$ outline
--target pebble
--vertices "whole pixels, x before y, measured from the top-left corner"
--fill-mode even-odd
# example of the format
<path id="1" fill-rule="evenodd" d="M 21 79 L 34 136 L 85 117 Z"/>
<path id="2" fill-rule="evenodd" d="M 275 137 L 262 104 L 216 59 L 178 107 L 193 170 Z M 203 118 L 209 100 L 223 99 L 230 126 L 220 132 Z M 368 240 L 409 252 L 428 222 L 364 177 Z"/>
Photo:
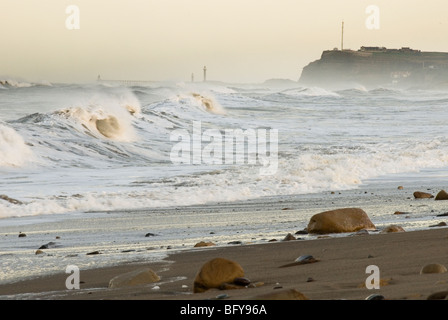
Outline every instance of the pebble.
<path id="1" fill-rule="evenodd" d="M 448 298 L 448 291 L 440 291 L 442 292 L 437 292 L 432 294 L 427 297 L 427 300 L 447 300 Z"/>
<path id="2" fill-rule="evenodd" d="M 248 288 L 254 288 L 259 287 L 264 285 L 264 282 L 254 282 L 256 283 L 252 283 L 248 285 Z"/>
<path id="3" fill-rule="evenodd" d="M 145 234 L 145 237 L 157 236 L 157 235 L 152 233 L 149 233 Z"/>
<path id="4" fill-rule="evenodd" d="M 85 255 L 96 255 L 101 253 L 98 251 L 92 251 L 94 252 L 90 252 Z"/>
<path id="5" fill-rule="evenodd" d="M 431 225 L 428 227 L 436 227 L 447 226 L 447 223 L 445 222 L 441 222 L 435 225 Z"/>
<path id="6" fill-rule="evenodd" d="M 276 283 L 273 289 L 279 289 L 284 288 L 278 283 Z"/>
<path id="7" fill-rule="evenodd" d="M 238 285 L 245 286 L 249 285 L 251 282 L 248 278 L 242 277 L 238 277 L 234 279 L 233 283 Z"/>
<path id="8" fill-rule="evenodd" d="M 312 263 L 320 261 L 316 259 L 311 255 L 303 255 L 299 257 L 293 262 L 285 265 L 280 266 L 280 268 L 289 267 L 299 265 Z"/>
<path id="9" fill-rule="evenodd" d="M 196 247 L 202 247 L 213 246 L 216 244 L 212 242 L 208 242 L 202 241 L 197 243 L 193 246 Z"/>
<path id="10" fill-rule="evenodd" d="M 367 296 L 365 300 L 385 300 L 385 297 L 383 295 L 377 294 L 372 294 L 368 296 L 368 298 Z"/>
<path id="11" fill-rule="evenodd" d="M 50 242 L 46 244 L 45 244 L 38 248 L 41 249 L 48 249 L 57 247 L 57 244 L 54 242 Z"/>
<path id="12" fill-rule="evenodd" d="M 303 255 L 299 257 L 295 260 L 295 262 L 304 263 L 310 263 L 315 262 L 316 259 L 311 255 Z"/>
<path id="13" fill-rule="evenodd" d="M 290 233 L 288 233 L 283 240 L 283 241 L 287 241 L 296 240 L 296 238 Z"/>
<path id="14" fill-rule="evenodd" d="M 448 216 L 448 212 L 446 213 L 445 213 L 437 215 L 439 217 L 444 216 Z"/>
<path id="15" fill-rule="evenodd" d="M 447 270 L 445 266 L 437 263 L 433 264 L 430 264 L 426 265 L 421 269 L 420 274 L 437 273 L 443 273 L 447 272 Z"/>

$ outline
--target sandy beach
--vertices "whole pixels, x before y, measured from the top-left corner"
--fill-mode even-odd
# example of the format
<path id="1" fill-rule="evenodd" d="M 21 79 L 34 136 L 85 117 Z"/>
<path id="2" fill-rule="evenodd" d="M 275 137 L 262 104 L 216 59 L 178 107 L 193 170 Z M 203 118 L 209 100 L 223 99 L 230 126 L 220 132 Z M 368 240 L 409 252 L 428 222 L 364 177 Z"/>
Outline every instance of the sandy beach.
<path id="1" fill-rule="evenodd" d="M 430 274 L 420 274 L 422 267 L 428 264 L 437 263 L 448 266 L 448 229 L 444 228 L 429 230 L 382 234 L 371 234 L 311 240 L 280 241 L 263 244 L 239 245 L 216 248 L 197 248 L 183 252 L 171 254 L 161 262 L 129 264 L 96 269 L 80 270 L 81 288 L 77 290 L 67 290 L 64 285 L 68 275 L 63 273 L 0 286 L 1 299 L 107 300 L 201 300 L 221 298 L 228 300 L 253 300 L 260 299 L 265 295 L 291 290 L 295 290 L 303 294 L 308 300 L 363 300 L 373 294 L 381 295 L 387 300 L 426 300 L 431 294 L 448 290 L 448 273 Z M 245 276 L 253 283 L 262 283 L 259 287 L 225 290 L 211 289 L 203 293 L 193 293 L 193 280 L 204 262 L 217 257 L 225 258 L 239 263 L 244 270 Z M 160 281 L 150 284 L 128 288 L 108 289 L 109 281 L 115 276 L 147 266 L 159 275 Z M 380 289 L 366 289 L 366 280 L 370 274 L 365 271 L 368 265 L 378 266 L 380 273 Z M 282 268 L 278 268 L 293 261 L 298 257 L 306 254 L 313 255 L 319 262 Z"/>

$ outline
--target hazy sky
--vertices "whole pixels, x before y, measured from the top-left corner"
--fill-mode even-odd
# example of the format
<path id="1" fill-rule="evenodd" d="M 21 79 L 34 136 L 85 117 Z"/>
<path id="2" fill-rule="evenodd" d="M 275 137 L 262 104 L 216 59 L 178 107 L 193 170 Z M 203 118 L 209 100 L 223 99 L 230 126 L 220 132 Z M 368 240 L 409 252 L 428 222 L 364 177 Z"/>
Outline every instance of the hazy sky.
<path id="1" fill-rule="evenodd" d="M 160 80 L 190 81 L 192 72 L 198 81 L 202 80 L 202 69 L 205 64 L 208 68 L 207 79 L 234 82 L 261 82 L 270 78 L 285 78 L 297 80 L 303 67 L 310 62 L 319 58 L 323 50 L 340 47 L 341 31 L 341 21 L 345 24 L 344 48 L 358 49 L 362 46 L 410 47 L 427 51 L 448 51 L 448 0 L 205 0 L 0 0 L 0 77 L 19 77 L 30 81 L 73 82 L 94 81 L 99 73 L 103 79 Z M 379 29 L 368 29 L 365 23 L 371 14 L 365 12 L 368 5 L 376 5 L 380 11 Z M 70 4 L 79 7 L 79 29 L 69 30 L 65 21 L 73 16 L 65 11 Z"/>

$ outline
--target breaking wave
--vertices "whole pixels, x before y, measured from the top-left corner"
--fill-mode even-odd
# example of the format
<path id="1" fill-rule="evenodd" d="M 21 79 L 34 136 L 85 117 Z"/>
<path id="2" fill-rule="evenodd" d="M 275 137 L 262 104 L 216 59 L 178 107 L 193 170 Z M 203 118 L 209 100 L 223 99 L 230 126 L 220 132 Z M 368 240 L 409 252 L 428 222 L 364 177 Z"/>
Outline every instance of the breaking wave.
<path id="1" fill-rule="evenodd" d="M 33 153 L 29 145 L 27 145 L 21 135 L 12 128 L 0 123 L 0 167 L 5 166 L 19 167 L 25 164 L 30 161 L 33 157 Z"/>
<path id="2" fill-rule="evenodd" d="M 334 92 L 319 88 L 261 89 L 256 87 L 226 88 L 173 84 L 152 88 L 94 87 L 75 86 L 42 88 L 42 94 L 54 96 L 55 92 L 62 92 L 67 101 L 63 104 L 58 100 L 53 109 L 45 102 L 35 103 L 37 88 L 27 96 L 23 90 L 1 90 L 1 94 L 19 93 L 25 107 L 18 103 L 14 107 L 27 115 L 16 120 L 0 123 L 0 167 L 19 167 L 21 174 L 9 173 L 8 182 L 9 196 L 22 202 L 20 205 L 0 200 L 1 216 L 28 215 L 77 211 L 131 209 L 203 203 L 209 201 L 230 201 L 269 196 L 318 192 L 357 188 L 367 180 L 389 175 L 414 172 L 427 168 L 442 168 L 448 166 L 448 142 L 445 135 L 446 115 L 442 112 L 448 95 L 378 90 L 370 91 L 351 89 Z M 173 129 L 182 129 L 186 137 L 192 137 L 193 121 L 201 121 L 203 131 L 211 129 L 223 132 L 227 129 L 278 128 L 278 171 L 272 176 L 263 177 L 259 175 L 260 165 L 222 164 L 179 165 L 172 162 L 170 156 L 174 142 L 169 139 Z M 26 171 L 21 167 L 34 158 L 38 159 L 35 171 Z M 207 147 L 210 140 L 203 140 L 203 147 Z M 43 186 L 36 191 L 36 185 Z"/>

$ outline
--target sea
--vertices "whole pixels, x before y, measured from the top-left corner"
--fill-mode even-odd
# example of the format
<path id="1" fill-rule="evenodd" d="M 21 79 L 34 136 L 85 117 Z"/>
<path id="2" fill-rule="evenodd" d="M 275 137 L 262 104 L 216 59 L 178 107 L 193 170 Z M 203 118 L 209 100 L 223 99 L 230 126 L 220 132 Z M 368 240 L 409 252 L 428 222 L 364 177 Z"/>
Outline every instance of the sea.
<path id="1" fill-rule="evenodd" d="M 368 88 L 358 84 L 334 89 L 306 86 L 294 81 L 278 80 L 259 83 L 187 82 L 170 82 L 120 83 L 103 81 L 88 83 L 37 83 L 6 79 L 0 83 L 0 283 L 63 270 L 69 264 L 90 267 L 136 259 L 165 256 L 167 249 L 187 247 L 203 238 L 226 244 L 229 239 L 255 241 L 302 228 L 313 213 L 318 213 L 324 197 L 326 208 L 358 205 L 360 198 L 390 201 L 391 197 L 402 201 L 394 209 L 407 211 L 409 215 L 393 215 L 394 205 L 371 214 L 377 223 L 415 222 L 410 228 L 426 228 L 428 217 L 448 211 L 443 202 L 415 202 L 411 193 L 418 190 L 435 194 L 448 184 L 448 89 L 430 89 L 386 87 Z M 49 244 L 43 254 L 35 255 L 36 250 L 43 244 Z M 101 254 L 84 256 L 95 249 Z"/>

